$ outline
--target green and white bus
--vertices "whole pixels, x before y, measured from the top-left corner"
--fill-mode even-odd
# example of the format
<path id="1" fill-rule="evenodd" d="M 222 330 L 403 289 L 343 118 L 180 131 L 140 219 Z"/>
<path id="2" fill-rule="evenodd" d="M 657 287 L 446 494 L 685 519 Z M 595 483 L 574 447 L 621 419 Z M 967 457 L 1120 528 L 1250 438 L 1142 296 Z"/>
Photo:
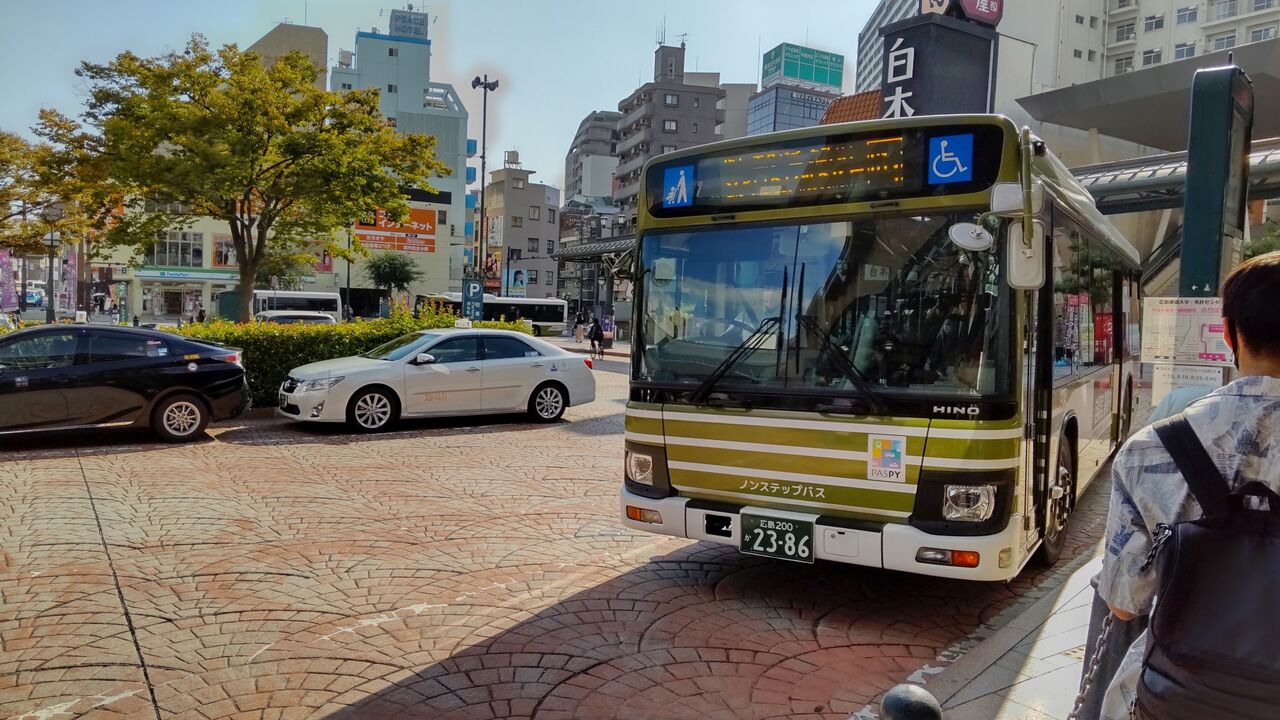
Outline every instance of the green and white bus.
<path id="1" fill-rule="evenodd" d="M 637 224 L 635 316 L 620 514 L 630 528 L 736 546 L 741 552 L 803 562 L 819 559 L 955 578 L 1002 581 L 1014 577 L 1033 555 L 1051 564 L 1060 555 L 1070 512 L 1098 465 L 1128 434 L 1138 367 L 1138 253 L 1097 210 L 1088 194 L 1043 143 L 998 115 L 924 117 L 816 127 L 712 144 L 656 157 L 643 169 Z"/>

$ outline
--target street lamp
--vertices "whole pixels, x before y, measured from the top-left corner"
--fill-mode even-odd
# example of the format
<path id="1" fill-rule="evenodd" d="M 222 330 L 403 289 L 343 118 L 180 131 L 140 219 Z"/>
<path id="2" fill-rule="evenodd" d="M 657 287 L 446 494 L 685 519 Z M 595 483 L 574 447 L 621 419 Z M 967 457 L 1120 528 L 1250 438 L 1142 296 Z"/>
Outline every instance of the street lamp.
<path id="1" fill-rule="evenodd" d="M 51 230 L 43 241 L 47 249 L 47 277 L 45 294 L 46 310 L 46 323 L 52 324 L 56 322 L 54 264 L 58 247 L 61 242 L 60 233 Z M 44 221 L 50 225 L 61 219 L 63 215 L 62 208 L 55 203 L 46 207 L 41 214 Z"/>
<path id="2" fill-rule="evenodd" d="M 471 84 L 473 89 L 483 89 L 482 112 L 481 168 L 480 187 L 480 219 L 481 225 L 479 247 L 475 261 L 477 270 L 482 278 L 486 252 L 487 218 L 485 214 L 485 204 L 487 173 L 486 163 L 487 157 L 487 96 L 490 91 L 496 91 L 500 83 L 496 78 L 490 81 L 486 73 L 482 78 L 476 75 Z"/>

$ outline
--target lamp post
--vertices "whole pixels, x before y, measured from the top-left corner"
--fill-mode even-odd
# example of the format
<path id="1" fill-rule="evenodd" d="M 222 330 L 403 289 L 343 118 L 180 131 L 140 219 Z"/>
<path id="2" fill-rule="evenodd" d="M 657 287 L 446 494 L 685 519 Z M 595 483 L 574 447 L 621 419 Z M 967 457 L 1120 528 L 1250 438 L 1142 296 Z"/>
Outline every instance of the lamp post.
<path id="1" fill-rule="evenodd" d="M 44 240 L 47 251 L 47 275 L 45 296 L 46 314 L 46 323 L 52 324 L 56 322 L 56 311 L 55 306 L 56 298 L 55 289 L 54 266 L 57 248 L 60 244 L 60 233 L 50 231 Z"/>
<path id="2" fill-rule="evenodd" d="M 352 261 L 350 252 L 352 247 L 352 236 L 350 226 L 346 228 L 346 234 L 348 255 L 346 259 L 346 285 L 345 306 L 343 314 L 343 319 L 347 321 L 351 321 L 353 314 L 353 309 L 351 294 L 351 269 Z"/>
<path id="3" fill-rule="evenodd" d="M 486 254 L 487 218 L 485 214 L 485 204 L 487 173 L 487 96 L 490 91 L 496 91 L 500 83 L 496 78 L 490 81 L 486 73 L 483 77 L 476 75 L 471 84 L 473 89 L 483 88 L 482 115 L 481 162 L 480 193 L 480 217 L 481 223 L 479 247 L 476 259 L 476 267 L 483 280 L 483 271 Z"/>

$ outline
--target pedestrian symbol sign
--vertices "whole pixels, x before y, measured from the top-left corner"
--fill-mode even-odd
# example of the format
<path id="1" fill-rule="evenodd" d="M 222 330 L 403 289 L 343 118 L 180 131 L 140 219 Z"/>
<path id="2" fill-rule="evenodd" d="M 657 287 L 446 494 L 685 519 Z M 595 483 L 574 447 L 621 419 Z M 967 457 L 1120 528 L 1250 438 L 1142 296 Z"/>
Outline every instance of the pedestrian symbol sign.
<path id="1" fill-rule="evenodd" d="M 928 184 L 942 184 L 968 181 L 972 180 L 973 134 L 961 134 L 931 138 L 929 143 L 928 170 Z"/>
<path id="2" fill-rule="evenodd" d="M 684 165 L 666 168 L 663 174 L 663 189 L 662 208 L 675 208 L 691 206 L 693 202 L 695 171 L 695 165 Z"/>

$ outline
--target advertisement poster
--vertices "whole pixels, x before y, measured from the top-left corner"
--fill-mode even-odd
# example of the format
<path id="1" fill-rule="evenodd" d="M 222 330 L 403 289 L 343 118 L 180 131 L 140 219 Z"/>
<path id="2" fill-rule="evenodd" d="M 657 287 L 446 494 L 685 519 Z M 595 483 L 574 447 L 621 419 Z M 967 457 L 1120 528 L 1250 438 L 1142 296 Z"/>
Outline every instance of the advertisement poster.
<path id="1" fill-rule="evenodd" d="M 58 310 L 67 313 L 74 313 L 77 308 L 78 276 L 78 248 L 74 245 L 68 245 L 65 251 L 65 259 L 62 270 L 62 280 L 58 295 Z"/>
<path id="2" fill-rule="evenodd" d="M 434 253 L 436 249 L 436 210 L 410 208 L 409 215 L 403 223 L 397 223 L 388 218 L 384 211 L 379 208 L 371 220 L 357 222 L 352 231 L 369 250 L 390 250 L 404 252 Z"/>
<path id="3" fill-rule="evenodd" d="M 1114 336 L 1113 332 L 1114 316 L 1110 313 L 1097 313 L 1094 317 L 1094 347 L 1095 363 L 1100 364 L 1110 363 L 1113 351 Z"/>
<path id="4" fill-rule="evenodd" d="M 7 250 L 0 250 L 0 311 L 9 312 L 19 309 L 19 302 L 17 286 L 13 268 L 13 259 L 11 253 Z"/>
<path id="5" fill-rule="evenodd" d="M 1143 362 L 1212 365 L 1228 367 L 1233 365 L 1232 355 L 1224 340 L 1220 298 L 1166 298 L 1152 297 L 1144 299 L 1141 352 Z"/>
<path id="6" fill-rule="evenodd" d="M 212 267 L 233 268 L 238 267 L 236 253 L 232 236 L 230 234 L 214 233 L 212 237 L 214 254 Z"/>
<path id="7" fill-rule="evenodd" d="M 525 271 L 521 269 L 508 269 L 507 272 L 505 297 L 523 298 L 526 297 L 526 286 Z"/>

